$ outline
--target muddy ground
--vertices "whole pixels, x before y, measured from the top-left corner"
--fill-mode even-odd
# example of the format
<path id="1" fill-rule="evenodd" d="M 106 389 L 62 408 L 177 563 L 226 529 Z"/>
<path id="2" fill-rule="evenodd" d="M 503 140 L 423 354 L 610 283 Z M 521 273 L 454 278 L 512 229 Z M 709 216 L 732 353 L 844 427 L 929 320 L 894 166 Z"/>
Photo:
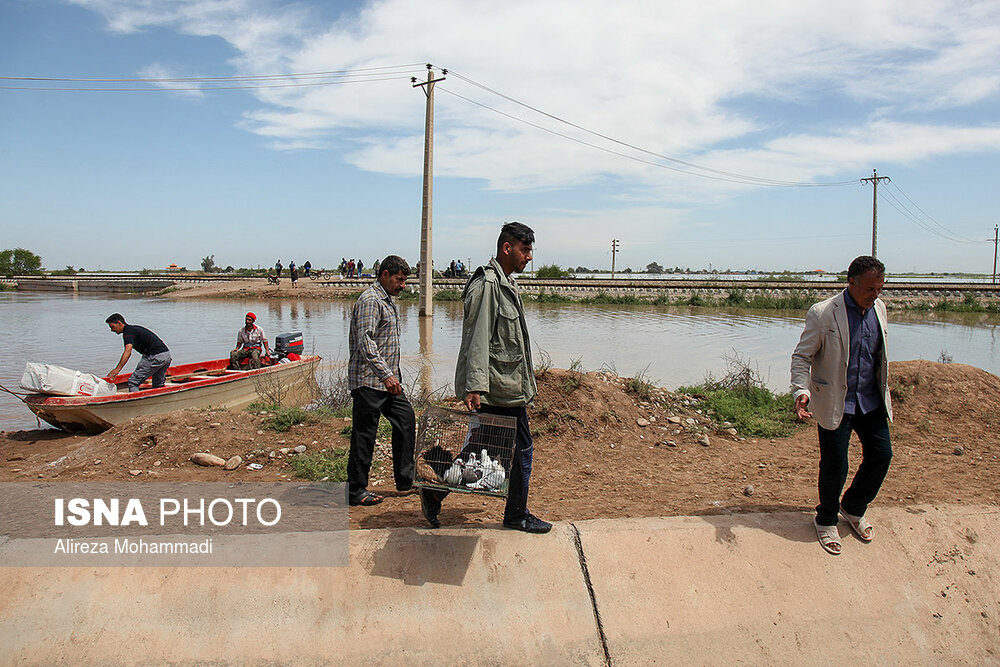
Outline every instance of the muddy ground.
<path id="1" fill-rule="evenodd" d="M 539 396 L 530 414 L 536 440 L 529 509 L 549 520 L 807 510 L 815 505 L 818 452 L 815 424 L 803 424 L 790 436 L 776 439 L 745 437 L 702 411 L 692 398 L 657 388 L 648 402 L 627 390 L 627 379 L 600 373 L 575 374 L 553 368 L 539 381 Z M 284 433 L 265 428 L 269 415 L 254 412 L 184 411 L 134 419 L 97 436 L 72 436 L 48 429 L 0 433 L 0 480 L 268 481 L 296 479 L 288 462 L 300 444 L 309 452 L 349 444 L 342 432 L 351 421 L 333 417 L 321 423 L 296 425 Z M 895 458 L 877 503 L 906 505 L 944 503 L 1000 505 L 1000 378 L 974 367 L 925 361 L 891 362 L 896 418 L 892 430 Z M 378 507 L 351 507 L 351 526 L 357 528 L 424 525 L 416 495 L 395 493 L 386 443 L 380 443 L 371 488 L 387 497 Z M 456 493 L 447 498 L 441 518 L 446 526 L 499 524 L 504 503 L 498 498 Z M 188 459 L 195 452 L 209 452 L 226 459 L 239 454 L 245 462 L 235 470 L 197 466 Z M 852 447 L 852 467 L 860 460 L 860 447 Z M 264 464 L 260 471 L 247 468 L 250 461 Z"/>

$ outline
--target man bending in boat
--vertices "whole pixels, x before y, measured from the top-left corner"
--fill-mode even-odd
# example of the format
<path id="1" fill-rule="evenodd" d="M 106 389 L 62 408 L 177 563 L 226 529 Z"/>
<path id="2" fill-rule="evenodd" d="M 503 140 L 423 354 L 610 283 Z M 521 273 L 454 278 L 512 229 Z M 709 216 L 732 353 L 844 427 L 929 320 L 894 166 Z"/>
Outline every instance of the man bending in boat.
<path id="1" fill-rule="evenodd" d="M 129 360 L 134 348 L 142 357 L 130 377 L 128 383 L 128 392 L 135 392 L 146 379 L 152 377 L 152 388 L 164 387 L 167 370 L 172 360 L 168 348 L 156 334 L 142 326 L 127 324 L 121 314 L 115 313 L 107 318 L 106 322 L 112 331 L 123 336 L 124 350 L 119 362 L 107 375 L 112 382 Z"/>
<path id="2" fill-rule="evenodd" d="M 243 359 L 250 358 L 249 368 L 262 368 L 261 351 L 262 347 L 268 356 L 270 355 L 269 345 L 265 334 L 261 328 L 255 325 L 256 315 L 252 312 L 247 312 L 245 319 L 245 326 L 240 328 L 237 335 L 236 348 L 230 353 L 230 365 L 232 369 L 238 370 Z"/>

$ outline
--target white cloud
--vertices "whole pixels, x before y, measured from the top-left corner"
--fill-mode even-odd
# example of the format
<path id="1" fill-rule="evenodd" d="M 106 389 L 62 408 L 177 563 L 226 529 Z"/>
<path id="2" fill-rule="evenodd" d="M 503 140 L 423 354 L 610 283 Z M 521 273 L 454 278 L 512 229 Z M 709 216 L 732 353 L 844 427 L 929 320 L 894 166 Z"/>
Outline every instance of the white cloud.
<path id="1" fill-rule="evenodd" d="M 163 25 L 187 34 L 222 37 L 240 53 L 233 63 L 241 75 L 342 70 L 428 61 L 455 71 L 437 92 L 435 162 L 436 174 L 481 179 L 490 190 L 513 191 L 618 184 L 621 197 L 691 198 L 694 189 L 708 195 L 730 188 L 590 148 L 510 119 L 447 94 L 446 90 L 575 138 L 647 160 L 657 159 L 597 138 L 490 94 L 455 75 L 465 76 L 573 123 L 652 151 L 727 171 L 798 181 L 851 177 L 872 164 L 911 163 L 935 156 L 998 149 L 997 126 L 980 122 L 963 125 L 939 114 L 996 101 L 1000 80 L 995 65 L 1000 55 L 1000 3 L 919 1 L 804 3 L 787 0 L 764 5 L 735 1 L 677 3 L 582 0 L 497 2 L 446 0 L 370 2 L 330 23 L 304 6 L 244 0 L 128 0 L 77 0 L 106 17 L 112 30 L 128 33 Z M 336 147 L 358 168 L 388 174 L 419 174 L 425 97 L 402 77 L 390 81 L 255 91 L 262 106 L 246 113 L 245 127 L 283 148 Z M 759 110 L 762 103 L 788 111 L 779 117 Z"/>

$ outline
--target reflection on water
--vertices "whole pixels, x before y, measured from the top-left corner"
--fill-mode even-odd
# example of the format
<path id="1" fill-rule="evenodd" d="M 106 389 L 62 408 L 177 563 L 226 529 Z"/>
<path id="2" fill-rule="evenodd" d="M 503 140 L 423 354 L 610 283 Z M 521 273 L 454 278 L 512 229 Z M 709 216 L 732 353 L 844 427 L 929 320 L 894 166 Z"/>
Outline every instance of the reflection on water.
<path id="1" fill-rule="evenodd" d="M 16 390 L 26 361 L 41 361 L 101 375 L 121 356 L 122 339 L 109 331 L 103 319 L 113 312 L 122 312 L 128 321 L 149 327 L 164 339 L 177 363 L 227 357 L 247 311 L 254 311 L 270 340 L 283 331 L 302 331 L 307 352 L 323 355 L 326 368 L 339 368 L 346 362 L 351 303 L 346 301 L 308 300 L 241 301 L 237 300 L 176 301 L 139 296 L 86 295 L 4 292 L 0 295 L 0 383 Z M 736 354 L 752 360 L 773 390 L 787 390 L 789 357 L 802 329 L 804 312 L 744 311 L 674 307 L 528 303 L 525 310 L 533 345 L 549 353 L 555 366 L 566 368 L 577 358 L 589 371 L 608 366 L 627 376 L 647 369 L 652 380 L 670 388 L 700 382 L 709 371 L 717 376 L 725 370 L 724 356 Z M 957 361 L 1000 373 L 999 316 L 979 313 L 910 313 L 890 313 L 890 359 L 938 359 L 943 351 Z M 434 319 L 419 318 L 417 304 L 408 300 L 399 304 L 404 384 L 426 392 L 451 387 L 461 333 L 462 303 L 436 302 Z M 0 394 L 0 429 L 31 428 L 37 423 L 24 406 L 7 394 Z"/>

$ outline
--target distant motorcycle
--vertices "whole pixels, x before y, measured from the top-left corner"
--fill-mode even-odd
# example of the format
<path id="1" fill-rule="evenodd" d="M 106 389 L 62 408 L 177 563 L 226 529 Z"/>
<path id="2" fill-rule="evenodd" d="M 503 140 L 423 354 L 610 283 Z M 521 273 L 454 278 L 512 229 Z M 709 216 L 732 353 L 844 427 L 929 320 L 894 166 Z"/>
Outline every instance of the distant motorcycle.
<path id="1" fill-rule="evenodd" d="M 276 275 L 269 273 L 268 272 L 267 279 L 268 284 L 275 285 L 280 285 L 280 278 Z"/>
<path id="2" fill-rule="evenodd" d="M 309 275 L 310 280 L 314 280 L 321 279 L 325 277 L 323 270 L 312 270 Z"/>

